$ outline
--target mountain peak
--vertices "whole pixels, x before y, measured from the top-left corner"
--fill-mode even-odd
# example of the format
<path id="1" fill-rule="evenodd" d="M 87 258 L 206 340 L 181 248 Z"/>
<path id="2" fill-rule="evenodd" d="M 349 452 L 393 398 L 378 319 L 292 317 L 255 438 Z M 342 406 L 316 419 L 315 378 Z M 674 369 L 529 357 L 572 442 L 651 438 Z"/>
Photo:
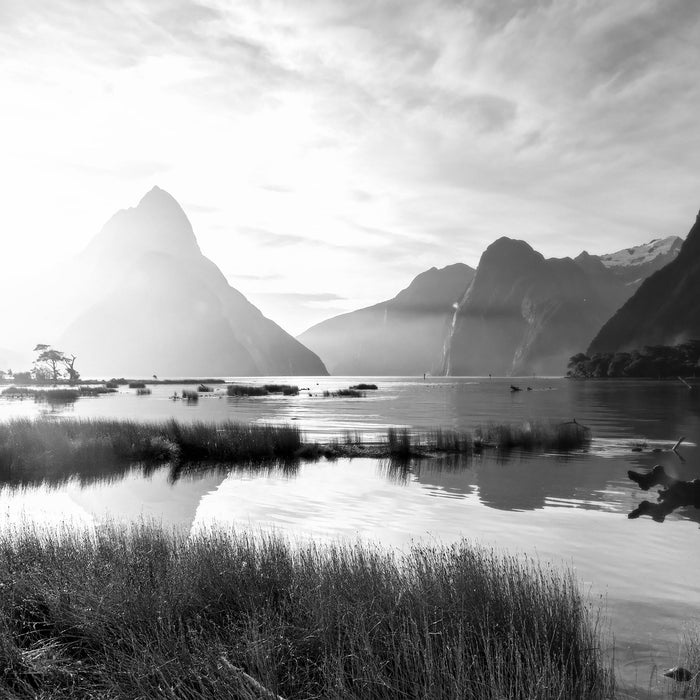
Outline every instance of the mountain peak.
<path id="1" fill-rule="evenodd" d="M 170 193 L 156 185 L 144 195 L 139 202 L 138 207 L 145 206 L 162 205 L 176 206 L 179 210 L 181 208 L 178 202 Z"/>
<path id="2" fill-rule="evenodd" d="M 100 256 L 116 256 L 122 259 L 137 257 L 148 252 L 164 253 L 180 257 L 190 257 L 201 254 L 191 225 L 183 209 L 174 197 L 158 186 L 155 186 L 142 197 L 137 206 L 118 211 L 104 226 L 87 250 L 91 253 Z"/>

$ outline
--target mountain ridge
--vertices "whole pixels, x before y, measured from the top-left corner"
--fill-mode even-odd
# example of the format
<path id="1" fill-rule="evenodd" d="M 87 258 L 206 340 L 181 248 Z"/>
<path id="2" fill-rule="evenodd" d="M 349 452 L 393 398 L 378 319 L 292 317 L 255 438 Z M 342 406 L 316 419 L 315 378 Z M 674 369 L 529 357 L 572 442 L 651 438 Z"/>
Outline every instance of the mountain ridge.
<path id="1" fill-rule="evenodd" d="M 674 260 L 645 279 L 635 293 L 601 328 L 588 346 L 588 355 L 600 352 L 616 352 L 641 348 L 646 345 L 676 345 L 687 340 L 700 338 L 700 315 L 697 310 L 697 300 L 700 294 L 700 212 Z"/>
<path id="2" fill-rule="evenodd" d="M 323 358 L 332 374 L 363 375 L 415 375 L 430 371 L 439 364 L 442 354 L 443 339 L 453 312 L 453 306 L 461 298 L 473 275 L 473 269 L 461 262 L 439 268 L 433 267 L 421 273 L 391 299 L 330 318 L 309 328 L 297 337 Z"/>

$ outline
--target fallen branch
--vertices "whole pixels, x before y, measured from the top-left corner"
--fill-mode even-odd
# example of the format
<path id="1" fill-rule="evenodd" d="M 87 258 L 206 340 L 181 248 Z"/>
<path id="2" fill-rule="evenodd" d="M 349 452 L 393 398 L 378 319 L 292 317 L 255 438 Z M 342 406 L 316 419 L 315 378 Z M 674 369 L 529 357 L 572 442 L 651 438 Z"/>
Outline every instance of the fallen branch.
<path id="1" fill-rule="evenodd" d="M 685 439 L 685 436 L 681 436 L 675 444 L 672 449 L 673 451 L 677 451 L 677 449 Z"/>
<path id="2" fill-rule="evenodd" d="M 278 695 L 264 686 L 258 681 L 240 668 L 233 665 L 224 655 L 220 655 L 220 660 L 227 669 L 238 676 L 248 687 L 251 690 L 260 697 L 272 700 L 285 700 L 283 697 Z"/>

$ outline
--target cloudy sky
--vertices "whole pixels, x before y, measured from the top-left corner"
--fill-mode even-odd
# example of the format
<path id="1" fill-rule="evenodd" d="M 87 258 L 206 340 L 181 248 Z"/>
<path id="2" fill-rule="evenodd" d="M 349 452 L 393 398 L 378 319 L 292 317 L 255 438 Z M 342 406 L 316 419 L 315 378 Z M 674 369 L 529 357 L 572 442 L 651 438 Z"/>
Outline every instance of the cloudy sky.
<path id="1" fill-rule="evenodd" d="M 28 260 L 36 268 L 78 253 L 115 210 L 134 205 L 155 184 L 167 190 L 186 208 L 204 253 L 216 262 L 230 282 L 292 333 L 328 316 L 391 297 L 423 269 L 461 261 L 475 266 L 484 247 L 501 235 L 525 239 L 548 257 L 608 252 L 660 236 L 686 233 L 700 205 L 700 4 L 695 0 L 316 0 L 226 0 L 0 0 L 0 185 L 2 189 L 2 270 L 6 274 Z"/>

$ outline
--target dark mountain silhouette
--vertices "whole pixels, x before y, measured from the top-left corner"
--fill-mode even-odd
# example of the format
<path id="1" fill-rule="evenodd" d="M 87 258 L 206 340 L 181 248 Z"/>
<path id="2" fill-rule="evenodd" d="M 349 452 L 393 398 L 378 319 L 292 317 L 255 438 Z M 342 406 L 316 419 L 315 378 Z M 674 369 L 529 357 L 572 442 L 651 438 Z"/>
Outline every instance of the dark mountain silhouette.
<path id="1" fill-rule="evenodd" d="M 473 278 L 474 270 L 465 264 L 457 263 L 441 269 L 432 268 L 418 275 L 409 286 L 392 299 L 323 321 L 304 332 L 297 338 L 321 357 L 331 373 L 343 375 L 417 375 L 439 367 L 443 353 L 443 345 L 456 302 L 461 298 Z"/>
<path id="2" fill-rule="evenodd" d="M 604 264 L 601 258 L 584 252 L 576 258 L 546 259 L 524 242 L 503 237 L 492 244 L 483 254 L 473 281 L 455 313 L 452 330 L 446 343 L 443 372 L 450 375 L 493 375 L 564 374 L 569 357 L 584 347 L 597 330 L 630 295 L 633 290 L 626 275 L 621 275 Z M 644 273 L 640 267 L 636 267 L 635 277 Z"/>
<path id="3" fill-rule="evenodd" d="M 675 259 L 646 279 L 631 298 L 602 327 L 589 346 L 588 355 L 603 352 L 615 352 L 640 348 L 646 345 L 675 345 L 690 339 L 700 338 L 700 312 L 698 306 L 700 295 L 700 213 Z"/>
<path id="4" fill-rule="evenodd" d="M 187 216 L 172 196 L 155 186 L 135 208 L 120 211 L 109 220 L 79 258 L 77 268 L 80 272 L 80 293 L 73 296 L 72 303 L 81 309 L 55 345 L 79 356 L 79 368 L 83 375 L 149 376 L 154 373 L 166 376 L 201 375 L 326 375 L 327 371 L 319 358 L 272 321 L 268 319 L 239 292 L 230 286 L 216 265 L 202 255 Z"/>

